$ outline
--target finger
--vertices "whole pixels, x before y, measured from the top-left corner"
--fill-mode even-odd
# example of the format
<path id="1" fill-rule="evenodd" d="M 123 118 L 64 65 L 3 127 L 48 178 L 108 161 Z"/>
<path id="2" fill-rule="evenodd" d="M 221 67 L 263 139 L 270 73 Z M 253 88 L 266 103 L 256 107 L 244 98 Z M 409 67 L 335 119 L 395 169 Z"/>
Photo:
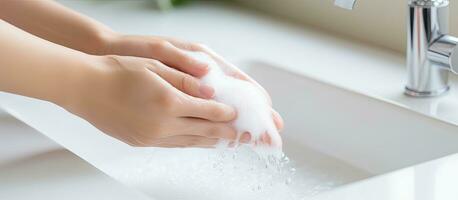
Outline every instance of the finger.
<path id="1" fill-rule="evenodd" d="M 205 75 L 208 71 L 208 64 L 200 61 L 187 54 L 183 50 L 176 47 L 169 42 L 160 43 L 159 50 L 155 54 L 154 58 L 172 67 L 189 74 L 198 77 Z"/>
<path id="2" fill-rule="evenodd" d="M 205 46 L 197 43 L 181 40 L 176 38 L 164 37 L 160 37 L 163 39 L 169 42 L 175 46 L 176 47 L 184 50 L 191 51 L 203 51 Z"/>
<path id="3" fill-rule="evenodd" d="M 270 105 L 272 104 L 271 102 L 271 98 L 267 91 L 258 83 L 253 79 L 234 65 L 227 61 L 221 56 L 209 48 L 204 45 L 186 42 L 174 39 L 169 39 L 172 44 L 179 47 L 180 48 L 190 51 L 200 51 L 205 53 L 208 55 L 224 69 L 225 73 L 238 79 L 247 81 L 252 83 L 261 90 L 268 100 Z"/>
<path id="4" fill-rule="evenodd" d="M 180 111 L 179 115 L 183 117 L 192 117 L 197 118 L 204 119 L 216 122 L 227 122 L 232 120 L 236 118 L 236 113 L 235 109 L 230 106 L 212 100 L 202 99 L 190 96 L 183 96 L 183 102 L 177 110 Z"/>
<path id="5" fill-rule="evenodd" d="M 275 125 L 278 130 L 281 131 L 284 127 L 284 122 L 282 118 L 278 112 L 273 109 L 272 110 L 272 115 L 274 122 Z"/>
<path id="6" fill-rule="evenodd" d="M 268 132 L 266 132 L 262 134 L 261 137 L 261 142 L 265 144 L 271 145 L 271 137 L 266 133 Z"/>
<path id="7" fill-rule="evenodd" d="M 269 101 L 269 105 L 272 105 L 272 101 L 270 96 L 265 88 L 264 88 L 252 78 L 235 66 L 228 62 L 221 56 L 206 46 L 201 44 L 194 43 L 181 40 L 175 38 L 161 37 L 165 40 L 169 41 L 170 43 L 178 48 L 189 51 L 198 51 L 206 53 L 208 55 L 215 61 L 224 68 L 225 72 L 229 75 L 241 80 L 244 80 L 252 83 L 262 91 L 268 100 Z"/>
<path id="8" fill-rule="evenodd" d="M 203 136 L 187 135 L 181 135 L 179 136 L 173 136 L 157 140 L 154 145 L 157 146 L 169 146 L 174 147 L 172 146 L 179 147 L 209 147 L 217 145 L 218 139 L 212 138 L 208 138 Z"/>
<path id="9" fill-rule="evenodd" d="M 225 139 L 231 141 L 237 140 L 237 133 L 235 129 L 231 125 L 227 123 L 213 122 L 206 120 L 194 118 L 182 118 L 177 126 L 177 128 L 181 131 L 175 134 L 180 135 L 192 135 L 199 136 L 216 139 Z"/>
<path id="10" fill-rule="evenodd" d="M 192 96 L 197 97 L 208 99 L 213 97 L 215 92 L 213 88 L 207 85 L 203 84 L 196 78 L 190 75 L 169 67 L 158 61 L 149 60 L 147 61 L 151 64 L 148 68 L 157 74 L 176 88 L 181 91 Z"/>

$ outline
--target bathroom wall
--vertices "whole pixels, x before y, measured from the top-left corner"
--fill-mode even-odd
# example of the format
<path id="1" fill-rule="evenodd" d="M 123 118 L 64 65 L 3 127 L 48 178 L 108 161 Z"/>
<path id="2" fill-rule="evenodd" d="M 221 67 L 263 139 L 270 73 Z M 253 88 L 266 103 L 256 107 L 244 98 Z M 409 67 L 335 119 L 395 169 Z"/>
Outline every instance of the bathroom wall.
<path id="1" fill-rule="evenodd" d="M 406 24 L 406 5 L 407 0 L 359 0 L 353 12 L 333 6 L 334 0 L 236 0 L 246 5 L 295 20 L 310 25 L 315 26 L 345 35 L 345 36 L 358 39 L 379 45 L 402 52 L 405 52 Z M 450 29 L 451 33 L 458 36 L 458 2 L 451 1 L 450 14 Z"/>

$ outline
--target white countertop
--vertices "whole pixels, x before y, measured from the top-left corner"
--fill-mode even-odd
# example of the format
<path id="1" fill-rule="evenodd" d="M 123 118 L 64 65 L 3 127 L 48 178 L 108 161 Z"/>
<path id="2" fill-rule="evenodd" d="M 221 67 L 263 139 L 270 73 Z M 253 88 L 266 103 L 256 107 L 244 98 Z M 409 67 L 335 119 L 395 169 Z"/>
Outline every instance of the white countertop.
<path id="1" fill-rule="evenodd" d="M 144 3 L 137 1 L 97 2 L 65 1 L 64 4 L 97 19 L 118 31 L 135 34 L 168 35 L 205 43 L 233 62 L 250 60 L 280 66 L 286 69 L 336 86 L 365 94 L 448 122 L 458 126 L 458 80 L 452 77 L 452 91 L 447 95 L 439 98 L 425 99 L 408 98 L 402 94 L 405 76 L 404 57 L 398 53 L 357 42 L 338 38 L 311 28 L 300 26 L 254 12 L 231 6 L 225 7 L 213 2 L 207 2 L 202 5 L 193 5 L 165 13 L 160 13 L 145 7 Z M 337 189 L 316 197 L 326 199 L 346 199 L 350 200 L 363 199 L 385 200 L 436 199 L 458 199 L 457 193 L 452 186 L 457 186 L 458 155 L 445 158 L 346 186 Z"/>

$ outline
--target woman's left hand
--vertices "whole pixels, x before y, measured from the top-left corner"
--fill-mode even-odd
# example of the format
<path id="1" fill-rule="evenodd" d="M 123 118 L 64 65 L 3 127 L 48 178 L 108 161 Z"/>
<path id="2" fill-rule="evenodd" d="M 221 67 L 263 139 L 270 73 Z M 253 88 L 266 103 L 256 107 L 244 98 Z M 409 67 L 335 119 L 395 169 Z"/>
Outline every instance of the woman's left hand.
<path id="1" fill-rule="evenodd" d="M 103 55 L 112 55 L 131 56 L 149 58 L 157 60 L 168 66 L 176 69 L 196 77 L 200 77 L 206 74 L 208 70 L 208 67 L 206 63 L 202 63 L 188 55 L 181 49 L 165 38 L 152 36 L 124 35 L 111 34 L 110 36 L 105 39 L 104 45 L 99 49 L 98 54 Z"/>

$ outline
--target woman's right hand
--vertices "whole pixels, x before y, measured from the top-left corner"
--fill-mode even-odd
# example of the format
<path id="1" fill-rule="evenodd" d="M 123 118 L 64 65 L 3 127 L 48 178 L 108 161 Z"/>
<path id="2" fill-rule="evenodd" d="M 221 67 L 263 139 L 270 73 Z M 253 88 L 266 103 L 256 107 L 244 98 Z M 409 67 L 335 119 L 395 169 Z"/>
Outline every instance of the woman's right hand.
<path id="1" fill-rule="evenodd" d="M 199 80 L 189 75 L 168 67 L 158 61 L 144 58 L 117 56 L 94 56 L 95 64 L 82 80 L 84 83 L 73 93 L 71 98 L 62 106 L 71 112 L 83 118 L 107 134 L 133 146 L 178 147 L 213 147 L 222 138 L 233 142 L 236 138 L 236 132 L 231 126 L 229 122 L 237 116 L 234 109 L 226 105 L 210 100 L 214 92 L 211 87 L 200 84 Z M 248 142 L 249 138 L 242 138 L 242 142 Z"/>
<path id="2" fill-rule="evenodd" d="M 148 58 L 156 59 L 174 68 L 196 77 L 201 77 L 207 73 L 208 69 L 205 63 L 199 62 L 188 55 L 187 55 L 185 51 L 191 51 L 204 52 L 213 58 L 223 69 L 227 74 L 236 78 L 239 79 L 250 82 L 255 85 L 265 94 L 268 101 L 271 102 L 270 96 L 262 86 L 246 74 L 217 54 L 212 50 L 204 45 L 169 37 L 151 36 L 125 35 L 110 31 L 106 31 L 102 40 L 102 45 L 96 48 L 96 52 L 101 55 L 125 55 Z M 280 131 L 284 125 L 283 120 L 279 113 L 272 108 L 273 121 Z"/>

